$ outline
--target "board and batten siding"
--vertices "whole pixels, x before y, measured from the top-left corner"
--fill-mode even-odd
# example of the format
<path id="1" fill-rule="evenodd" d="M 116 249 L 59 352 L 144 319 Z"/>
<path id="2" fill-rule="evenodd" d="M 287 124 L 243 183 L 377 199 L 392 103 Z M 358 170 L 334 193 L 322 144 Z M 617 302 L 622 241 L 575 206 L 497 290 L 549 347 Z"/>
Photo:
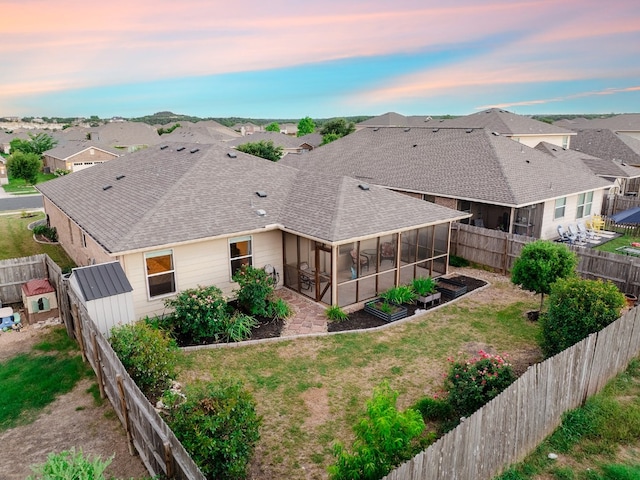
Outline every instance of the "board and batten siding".
<path id="1" fill-rule="evenodd" d="M 197 243 L 147 250 L 151 252 L 159 250 L 171 249 L 173 253 L 176 287 L 178 292 L 191 288 L 214 285 L 221 289 L 224 295 L 232 296 L 237 284 L 231 281 L 229 250 L 229 238 L 235 238 L 232 236 L 227 238 L 201 241 Z M 165 310 L 164 301 L 174 295 L 148 299 L 144 253 L 127 254 L 121 258 L 121 264 L 133 288 L 133 302 L 137 318 L 151 317 L 164 314 Z M 283 280 L 282 271 L 282 233 L 278 230 L 252 235 L 253 258 L 253 266 L 260 269 L 269 263 L 280 273 L 280 286 Z"/>

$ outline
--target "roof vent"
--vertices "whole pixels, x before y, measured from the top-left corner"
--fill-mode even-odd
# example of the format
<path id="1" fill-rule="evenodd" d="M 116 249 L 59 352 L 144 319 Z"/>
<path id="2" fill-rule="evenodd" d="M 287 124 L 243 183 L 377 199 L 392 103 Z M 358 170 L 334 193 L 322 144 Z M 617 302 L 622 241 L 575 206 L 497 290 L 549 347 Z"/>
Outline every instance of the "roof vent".
<path id="1" fill-rule="evenodd" d="M 234 152 L 229 152 L 227 153 L 228 157 L 233 158 L 237 158 L 237 154 Z"/>
<path id="2" fill-rule="evenodd" d="M 122 180 L 120 179 L 125 178 L 125 175 L 123 174 L 118 175 L 116 176 L 116 180 Z"/>
<path id="3" fill-rule="evenodd" d="M 411 130 L 408 126 L 407 128 L 404 128 L 404 132 L 409 132 Z"/>
<path id="4" fill-rule="evenodd" d="M 264 209 L 259 209 L 255 211 L 257 215 L 262 217 L 266 216 L 266 212 L 267 213 Z"/>
<path id="5" fill-rule="evenodd" d="M 525 160 L 525 161 L 528 165 L 530 162 L 529 160 Z"/>
<path id="6" fill-rule="evenodd" d="M 160 150 L 164 150 L 164 149 L 168 148 L 168 145 L 162 145 L 160 148 Z"/>
<path id="7" fill-rule="evenodd" d="M 466 133 L 472 133 L 473 131 L 473 129 L 471 128 L 467 129 L 466 128 Z"/>
<path id="8" fill-rule="evenodd" d="M 184 147 L 180 147 L 175 150 L 179 152 L 185 150 L 186 147 L 182 146 Z"/>
<path id="9" fill-rule="evenodd" d="M 439 128 L 435 128 L 431 131 L 435 133 L 439 131 Z"/>
<path id="10" fill-rule="evenodd" d="M 112 188 L 112 185 L 106 185 L 102 187 L 103 191 L 105 191 Z"/>
<path id="11" fill-rule="evenodd" d="M 370 189 L 369 185 L 365 183 L 362 183 L 357 186 L 362 190 L 367 191 Z"/>
<path id="12" fill-rule="evenodd" d="M 379 127 L 375 127 L 374 129 L 373 127 L 373 131 L 378 131 L 379 129 Z"/>
<path id="13" fill-rule="evenodd" d="M 496 136 L 500 136 L 500 133 L 495 131 L 494 132 L 493 130 L 492 135 Z"/>
<path id="14" fill-rule="evenodd" d="M 418 146 L 417 144 L 413 144 L 413 146 L 414 148 Z"/>
<path id="15" fill-rule="evenodd" d="M 256 195 L 261 198 L 265 198 L 267 197 L 267 193 L 264 191 L 256 191 Z"/>
<path id="16" fill-rule="evenodd" d="M 197 148 L 190 150 L 191 155 L 192 154 L 195 153 L 199 151 L 199 148 Z"/>

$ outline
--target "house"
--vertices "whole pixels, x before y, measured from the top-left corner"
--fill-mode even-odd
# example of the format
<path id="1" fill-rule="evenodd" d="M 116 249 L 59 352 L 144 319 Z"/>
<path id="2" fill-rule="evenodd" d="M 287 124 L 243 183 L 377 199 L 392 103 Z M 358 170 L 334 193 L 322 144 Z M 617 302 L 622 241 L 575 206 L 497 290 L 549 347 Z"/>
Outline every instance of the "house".
<path id="1" fill-rule="evenodd" d="M 180 122 L 180 126 L 170 133 L 161 136 L 161 142 L 175 142 L 198 143 L 208 144 L 232 139 L 241 137 L 238 133 L 229 128 L 222 125 L 214 121 L 205 121 L 196 123 L 190 122 Z"/>
<path id="2" fill-rule="evenodd" d="M 0 185 L 5 185 L 9 183 L 8 178 L 8 172 L 6 163 L 5 159 L 0 157 Z"/>
<path id="3" fill-rule="evenodd" d="M 90 140 L 99 144 L 108 146 L 129 152 L 131 152 L 151 146 L 160 142 L 160 137 L 155 128 L 143 123 L 137 122 L 110 122 L 94 129 L 90 131 Z"/>
<path id="4" fill-rule="evenodd" d="M 331 172 L 348 176 L 438 204 L 473 214 L 472 220 L 475 225 L 546 239 L 557 238 L 557 225 L 571 223 L 600 210 L 604 193 L 611 187 L 611 183 L 595 175 L 586 168 L 577 169 L 542 152 L 485 129 L 459 128 L 376 127 L 362 129 L 303 156 L 286 156 L 281 163 L 314 172 Z"/>
<path id="5" fill-rule="evenodd" d="M 214 284 L 231 296 L 236 285 L 231 277 L 244 263 L 260 268 L 269 266 L 279 284 L 324 304 L 346 306 L 372 298 L 390 286 L 409 283 L 415 276 L 436 276 L 447 273 L 450 223 L 467 218 L 468 214 L 416 199 L 353 178 L 337 176 L 331 173 L 302 171 L 234 150 L 227 145 L 174 143 L 157 145 L 79 172 L 39 184 L 49 224 L 56 227 L 61 245 L 79 266 L 119 261 L 132 287 L 136 318 L 164 313 L 164 300 L 185 289 Z M 379 251 L 383 244 L 396 253 L 392 258 L 381 258 Z"/>
<path id="6" fill-rule="evenodd" d="M 322 143 L 323 139 L 321 134 L 317 133 L 311 133 L 297 138 L 300 143 L 299 147 L 300 145 L 301 152 L 309 151 L 319 147 Z"/>
<path id="7" fill-rule="evenodd" d="M 76 172 L 81 170 L 119 157 L 121 154 L 118 150 L 104 146 L 99 146 L 88 141 L 67 141 L 43 153 L 43 160 L 45 171 L 47 170 L 52 173 L 58 170 L 65 170 L 69 172 Z"/>
<path id="8" fill-rule="evenodd" d="M 581 128 L 576 130 L 576 134 L 572 141 L 572 149 L 600 158 L 636 167 L 640 167 L 640 139 L 635 137 L 606 128 Z"/>
<path id="9" fill-rule="evenodd" d="M 640 114 L 635 113 L 631 114 L 623 114 L 602 118 L 597 118 L 589 120 L 585 118 L 565 119 L 555 122 L 554 125 L 565 127 L 575 131 L 584 130 L 590 130 L 605 129 L 640 140 Z"/>

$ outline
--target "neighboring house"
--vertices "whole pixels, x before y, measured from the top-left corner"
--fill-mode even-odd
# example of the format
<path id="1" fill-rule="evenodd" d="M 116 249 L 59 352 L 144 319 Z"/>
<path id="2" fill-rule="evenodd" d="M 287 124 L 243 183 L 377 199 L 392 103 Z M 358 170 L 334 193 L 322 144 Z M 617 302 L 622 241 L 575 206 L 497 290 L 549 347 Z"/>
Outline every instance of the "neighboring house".
<path id="1" fill-rule="evenodd" d="M 601 128 L 584 128 L 576 130 L 576 134 L 572 141 L 572 149 L 583 152 L 596 157 L 636 167 L 640 167 L 640 139 L 609 129 Z"/>
<path id="2" fill-rule="evenodd" d="M 387 113 L 374 117 L 368 119 L 357 124 L 356 125 L 356 130 L 359 130 L 363 128 L 386 127 L 406 127 L 411 126 L 411 120 L 406 116 L 393 112 L 387 112 Z"/>
<path id="3" fill-rule="evenodd" d="M 111 122 L 91 130 L 90 133 L 90 140 L 99 144 L 131 152 L 154 145 L 161 141 L 156 129 L 146 124 L 138 122 Z"/>
<path id="4" fill-rule="evenodd" d="M 8 173 L 5 159 L 4 158 L 0 158 L 0 185 L 5 185 L 9 183 L 8 178 Z"/>
<path id="5" fill-rule="evenodd" d="M 282 123 L 284 124 L 280 124 L 280 133 L 282 133 L 287 135 L 296 136 L 298 131 L 298 127 L 297 124 L 293 123 Z"/>
<path id="6" fill-rule="evenodd" d="M 10 143 L 13 138 L 15 138 L 13 135 L 2 130 L 0 130 L 0 152 L 4 153 L 5 154 L 10 154 Z"/>
<path id="7" fill-rule="evenodd" d="M 342 174 L 452 208 L 474 214 L 472 220 L 475 225 L 546 239 L 557 238 L 557 225 L 565 225 L 600 211 L 603 195 L 611 186 L 610 182 L 598 177 L 588 170 L 556 160 L 552 156 L 483 129 L 374 127 L 363 129 L 301 156 L 287 156 L 280 162 L 308 171 Z"/>
<path id="8" fill-rule="evenodd" d="M 349 305 L 361 302 L 396 284 L 407 284 L 416 276 L 437 276 L 447 272 L 451 222 L 467 218 L 468 214 L 412 198 L 351 178 L 299 170 L 236 151 L 223 144 L 177 144 L 158 145 L 108 162 L 98 168 L 89 169 L 36 185 L 43 195 L 44 208 L 51 226 L 56 227 L 61 244 L 78 266 L 117 260 L 121 265 L 133 289 L 133 300 L 137 318 L 164 314 L 164 300 L 180 291 L 200 285 L 217 285 L 228 296 L 237 286 L 232 280 L 233 273 L 245 263 L 260 268 L 272 265 L 279 283 L 326 305 Z M 383 244 L 398 253 L 392 258 L 382 258 L 377 253 Z"/>
<path id="9" fill-rule="evenodd" d="M 569 120 L 565 119 L 554 123 L 556 125 L 569 128 L 575 131 L 586 129 L 592 130 L 603 129 L 611 130 L 617 133 L 625 135 L 640 140 L 640 114 L 635 113 L 633 114 L 622 114 L 604 118 L 598 118 L 589 120 L 584 118 L 577 118 Z"/>
<path id="10" fill-rule="evenodd" d="M 60 145 L 55 147 L 43 153 L 44 168 L 52 173 L 59 169 L 71 172 L 77 172 L 84 169 L 119 157 L 121 154 L 118 150 L 108 147 L 102 146 L 98 146 L 94 143 L 83 141 L 78 142 L 74 141 L 68 141 Z"/>
<path id="11" fill-rule="evenodd" d="M 209 121 L 196 123 L 188 122 L 180 122 L 180 126 L 168 134 L 161 135 L 161 143 L 166 142 L 177 142 L 196 143 L 209 144 L 241 137 L 238 133 L 216 122 Z"/>
<path id="12" fill-rule="evenodd" d="M 301 152 L 309 151 L 319 147 L 322 143 L 323 139 L 321 134 L 317 133 L 311 133 L 297 138 Z"/>
<path id="13" fill-rule="evenodd" d="M 276 132 L 265 131 L 266 132 L 253 133 L 250 138 L 242 137 L 227 141 L 226 143 L 233 147 L 248 143 L 257 143 L 261 141 L 269 142 L 269 141 L 273 142 L 274 146 L 281 146 L 285 155 L 289 153 L 301 153 L 305 149 L 298 138 Z"/>
<path id="14" fill-rule="evenodd" d="M 254 124 L 250 122 L 245 123 L 238 123 L 231 127 L 234 131 L 238 132 L 241 136 L 250 135 L 259 132 L 263 132 L 264 130 L 263 126 Z"/>

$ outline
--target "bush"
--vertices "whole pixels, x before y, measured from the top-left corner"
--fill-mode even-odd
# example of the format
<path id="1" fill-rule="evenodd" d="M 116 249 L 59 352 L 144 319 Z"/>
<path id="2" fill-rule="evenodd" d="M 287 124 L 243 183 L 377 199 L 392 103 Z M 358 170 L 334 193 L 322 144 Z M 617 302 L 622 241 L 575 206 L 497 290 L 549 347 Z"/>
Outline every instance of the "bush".
<path id="1" fill-rule="evenodd" d="M 419 296 L 426 296 L 433 293 L 437 292 L 437 282 L 431 277 L 417 277 L 412 280 L 412 287 L 414 292 Z"/>
<path id="2" fill-rule="evenodd" d="M 330 321 L 337 322 L 345 321 L 349 318 L 348 314 L 342 310 L 342 308 L 337 305 L 333 305 L 325 310 L 325 315 Z"/>
<path id="3" fill-rule="evenodd" d="M 195 343 L 201 343 L 203 340 L 213 338 L 217 340 L 226 335 L 225 331 L 229 322 L 230 310 L 221 290 L 215 286 L 199 287 L 182 291 L 176 298 L 166 300 L 164 305 L 174 309 L 171 325 L 172 331 L 178 336 L 191 339 Z"/>
<path id="4" fill-rule="evenodd" d="M 57 453 L 51 453 L 47 456 L 47 460 L 44 464 L 30 467 L 34 471 L 34 475 L 30 475 L 26 480 L 62 480 L 70 479 L 105 480 L 104 472 L 111 462 L 114 457 L 111 457 L 104 461 L 97 456 L 93 458 L 89 456 L 85 457 L 81 448 L 77 454 L 74 447 L 70 450 Z"/>
<path id="5" fill-rule="evenodd" d="M 462 257 L 454 255 L 449 255 L 449 265 L 455 267 L 468 267 L 470 264 L 470 262 Z"/>
<path id="6" fill-rule="evenodd" d="M 389 384 L 385 382 L 375 388 L 372 399 L 367 402 L 365 416 L 354 426 L 355 440 L 352 446 L 353 453 L 349 453 L 341 443 L 336 443 L 333 450 L 336 460 L 335 464 L 329 467 L 330 478 L 334 480 L 379 479 L 386 475 L 392 468 L 409 459 L 416 453 L 414 448 L 418 442 L 418 438 L 425 428 L 424 422 L 417 411 L 410 409 L 404 412 L 397 411 L 396 404 L 398 393 L 391 390 Z"/>
<path id="7" fill-rule="evenodd" d="M 451 405 L 448 401 L 440 399 L 428 397 L 425 397 L 416 403 L 413 408 L 421 413 L 425 420 L 434 421 L 446 421 L 452 419 L 454 413 Z"/>
<path id="8" fill-rule="evenodd" d="M 236 290 L 238 304 L 246 310 L 250 315 L 257 315 L 265 317 L 269 317 L 268 307 L 269 303 L 272 299 L 275 288 L 276 280 L 268 274 L 262 269 L 255 268 L 249 265 L 243 265 L 241 269 L 236 272 L 233 277 L 233 281 L 238 282 L 240 289 Z"/>
<path id="9" fill-rule="evenodd" d="M 258 322 L 251 316 L 238 312 L 224 319 L 221 323 L 222 330 L 220 333 L 221 339 L 225 341 L 231 341 L 236 342 L 244 340 L 251 337 L 252 329 L 258 325 Z"/>
<path id="10" fill-rule="evenodd" d="M 46 225 L 35 225 L 32 232 L 36 235 L 41 235 L 53 242 L 58 242 L 58 236 L 57 231 L 55 227 L 50 227 Z"/>
<path id="11" fill-rule="evenodd" d="M 577 278 L 560 280 L 553 285 L 549 299 L 548 313 L 541 318 L 542 336 L 541 346 L 546 356 L 550 357 L 598 331 L 619 318 L 621 310 L 625 303 L 625 298 L 613 283 L 596 280 L 585 280 Z"/>
<path id="12" fill-rule="evenodd" d="M 510 365 L 499 355 L 491 355 L 481 350 L 478 357 L 460 361 L 450 360 L 452 364 L 445 381 L 445 388 L 448 392 L 448 401 L 455 413 L 459 416 L 467 416 L 474 412 L 495 397 L 517 379 Z"/>
<path id="13" fill-rule="evenodd" d="M 182 444 L 207 478 L 241 479 L 246 477 L 247 466 L 259 437 L 259 426 L 262 419 L 256 414 L 254 398 L 239 382 L 228 380 L 185 387 L 186 401 L 172 408 L 167 415 L 167 422 Z"/>
<path id="14" fill-rule="evenodd" d="M 111 332 L 110 343 L 129 374 L 144 394 L 149 398 L 154 398 L 167 388 L 176 375 L 175 366 L 178 359 L 178 349 L 175 343 L 166 332 L 154 328 L 144 321 L 140 321 L 135 323 L 123 325 L 112 328 Z"/>
<path id="15" fill-rule="evenodd" d="M 278 298 L 273 301 L 269 302 L 267 308 L 269 317 L 275 320 L 284 320 L 292 315 L 293 312 L 290 306 L 283 298 Z"/>
<path id="16" fill-rule="evenodd" d="M 386 303 L 390 303 L 398 305 L 401 305 L 405 303 L 410 303 L 414 301 L 416 297 L 416 295 L 411 286 L 403 285 L 399 286 L 390 288 L 384 292 L 383 292 L 378 296 Z"/>

